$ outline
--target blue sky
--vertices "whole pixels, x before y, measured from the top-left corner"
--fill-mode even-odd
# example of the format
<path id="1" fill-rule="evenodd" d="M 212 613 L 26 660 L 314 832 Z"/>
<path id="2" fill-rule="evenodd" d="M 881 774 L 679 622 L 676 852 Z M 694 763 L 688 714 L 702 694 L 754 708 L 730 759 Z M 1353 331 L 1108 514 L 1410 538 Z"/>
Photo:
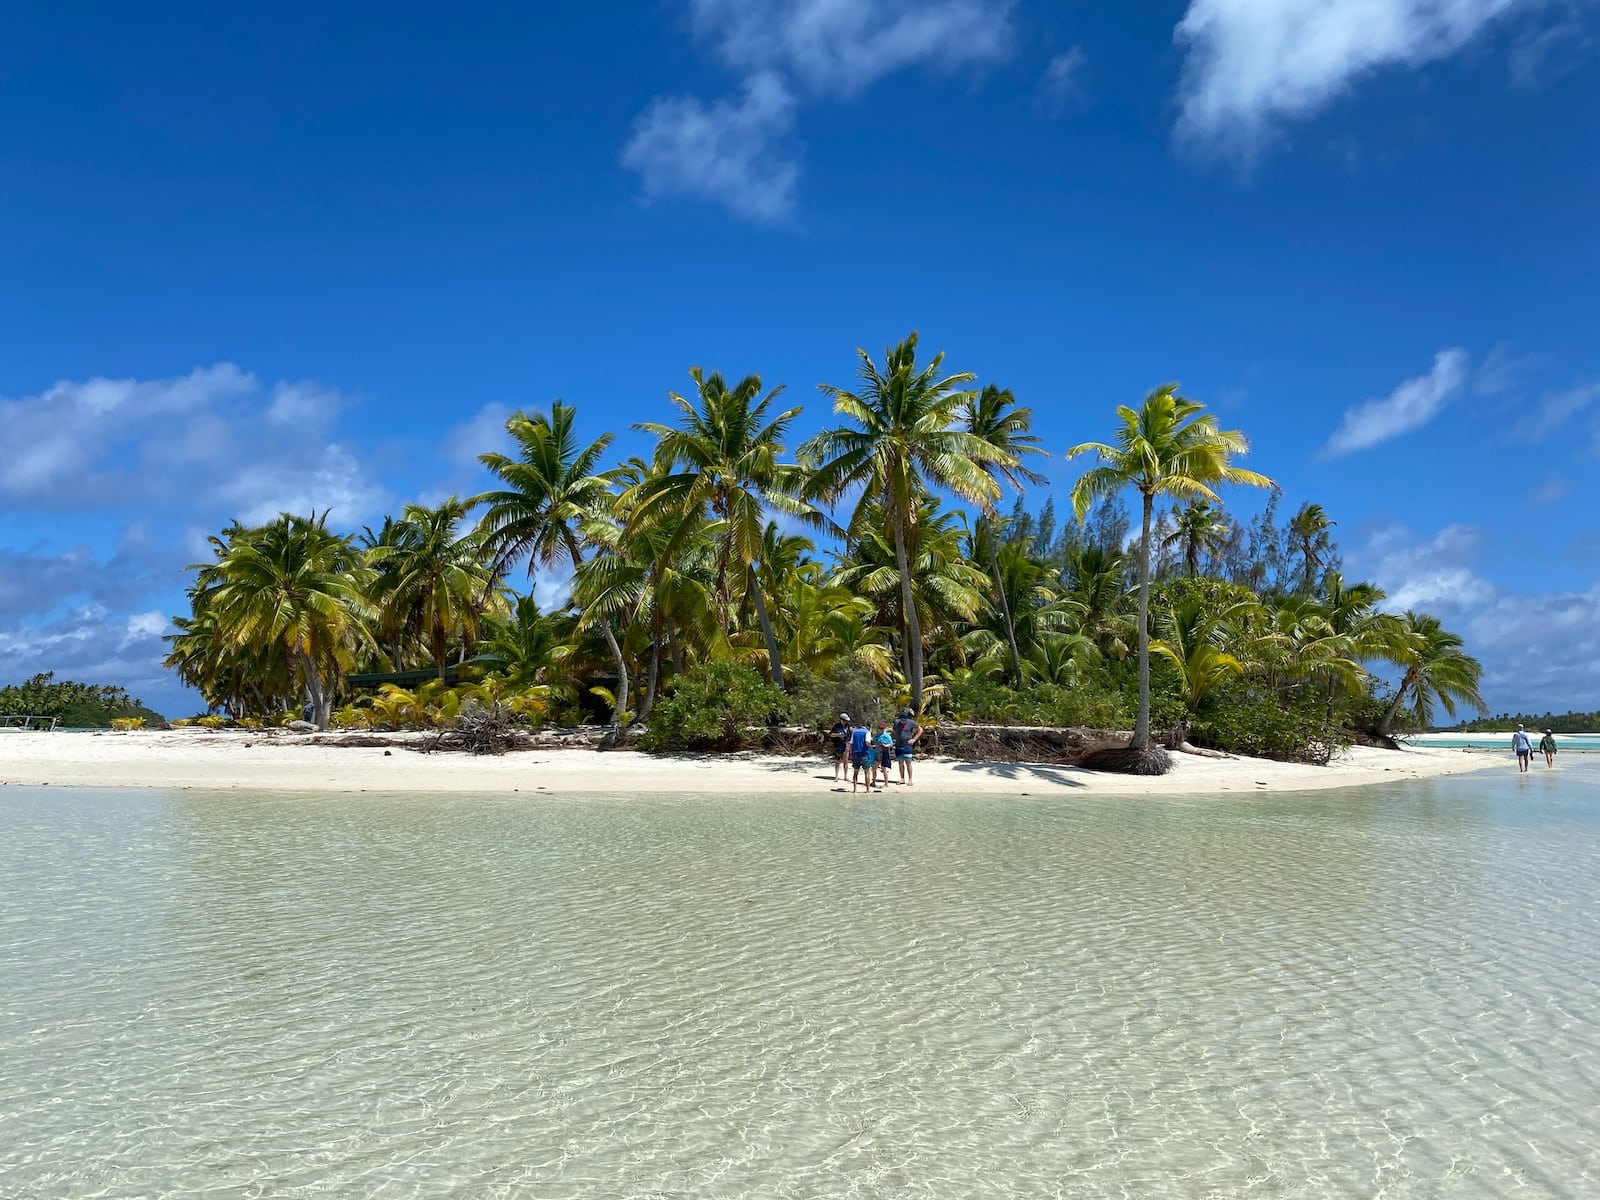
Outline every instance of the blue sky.
<path id="1" fill-rule="evenodd" d="M 1059 450 L 1109 432 L 1111 409 L 1170 379 L 1252 439 L 1251 465 L 1283 485 L 1285 510 L 1312 499 L 1334 516 L 1347 570 L 1444 619 L 1485 662 L 1492 708 L 1600 707 L 1600 524 L 1592 479 L 1600 450 L 1600 4 L 1590 0 L 1194 0 L 1131 6 L 983 0 L 663 0 L 564 6 L 168 5 L 11 6 L 0 54 L 0 512 L 0 683 L 40 670 L 123 685 L 173 714 L 197 707 L 159 668 L 162 635 L 205 536 L 228 521 L 317 505 L 354 528 L 408 502 L 478 488 L 474 454 L 494 447 L 506 412 L 566 398 L 591 436 L 661 419 L 691 363 L 788 385 L 807 434 L 829 417 L 814 385 L 849 382 L 857 345 L 877 350 L 913 329 L 952 366 L 1010 387 L 1034 410 L 1058 496 L 1076 475 Z"/>

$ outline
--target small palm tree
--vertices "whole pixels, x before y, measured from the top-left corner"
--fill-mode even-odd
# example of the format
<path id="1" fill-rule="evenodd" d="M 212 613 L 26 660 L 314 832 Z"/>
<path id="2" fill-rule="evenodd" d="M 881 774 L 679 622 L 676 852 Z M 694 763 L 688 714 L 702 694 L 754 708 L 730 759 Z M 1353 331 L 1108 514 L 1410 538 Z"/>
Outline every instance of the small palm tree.
<path id="1" fill-rule="evenodd" d="M 436 507 L 407 505 L 400 520 L 389 525 L 366 556 L 378 570 L 377 598 L 390 626 L 423 639 L 441 681 L 445 678 L 446 645 L 454 636 L 462 639 L 465 654 L 470 652 L 484 615 L 505 612 L 505 597 L 485 559 L 482 535 L 460 531 L 471 506 L 452 496 Z"/>
<path id="2" fill-rule="evenodd" d="M 1149 639 L 1150 528 L 1156 496 L 1218 501 L 1211 484 L 1228 483 L 1273 487 L 1267 476 L 1231 465 L 1231 456 L 1248 452 L 1248 443 L 1241 432 L 1219 430 L 1212 415 L 1202 415 L 1205 406 L 1178 395 L 1176 383 L 1152 390 L 1138 410 L 1119 405 L 1115 444 L 1087 442 L 1069 448 L 1068 458 L 1093 452 L 1101 463 L 1081 476 L 1071 492 L 1076 517 L 1081 521 L 1093 503 L 1131 484 L 1143 500 L 1139 559 L 1139 706 L 1131 748 L 1144 752 L 1149 746 L 1150 693 Z"/>
<path id="3" fill-rule="evenodd" d="M 644 422 L 634 426 L 658 438 L 652 473 L 628 498 L 630 530 L 675 517 L 684 531 L 691 527 L 690 516 L 707 510 L 720 524 L 715 536 L 718 547 L 714 593 L 717 618 L 727 632 L 734 573 L 755 607 L 767 648 L 772 682 L 783 687 L 781 661 L 757 570 L 770 509 L 816 524 L 820 520 L 813 507 L 795 497 L 803 484 L 799 467 L 779 461 L 788 427 L 801 410 L 799 406 L 771 413 L 781 386 L 763 396 L 760 376 L 748 375 L 730 389 L 719 372 L 706 373 L 696 365 L 689 373 L 697 388 L 693 402 L 674 392 L 668 395 L 681 414 L 677 427 Z M 663 551 L 670 556 L 677 548 L 679 537 L 669 537 Z"/>
<path id="4" fill-rule="evenodd" d="M 964 386 L 976 378 L 968 372 L 941 376 L 942 353 L 921 367 L 916 360 L 917 336 L 914 332 L 900 343 L 887 349 L 880 367 L 865 350 L 858 350 L 857 391 L 820 384 L 821 390 L 834 401 L 835 411 L 852 422 L 819 433 L 801 448 L 800 460 L 815 471 L 808 493 L 831 506 L 857 488 L 861 494 L 846 531 L 852 540 L 864 535 L 864 517 L 874 511 L 882 513 L 900 577 L 906 675 L 912 708 L 921 710 L 923 686 L 923 638 L 912 593 L 912 562 L 919 531 L 916 524 L 923 499 L 934 486 L 988 509 L 1001 491 L 989 468 L 1003 464 L 1015 470 L 1015 458 L 960 426 L 971 399 Z"/>
<path id="5" fill-rule="evenodd" d="M 1042 484 L 1045 476 L 1022 465 L 1023 455 L 1047 455 L 1038 437 L 1028 432 L 1031 424 L 1031 409 L 1017 406 L 1012 391 L 991 384 L 966 402 L 962 415 L 962 424 L 967 433 L 1000 452 L 984 467 L 991 477 L 1005 480 L 1019 495 L 1024 483 Z M 998 563 L 998 536 L 991 536 L 987 538 L 990 570 L 1005 626 L 1010 656 L 1012 685 L 1021 686 L 1022 666 L 1013 614 Z M 992 524 L 998 519 L 991 504 L 986 506 L 984 519 Z"/>
<path id="6" fill-rule="evenodd" d="M 1380 723 L 1379 734 L 1388 735 L 1409 694 L 1411 718 L 1419 727 L 1431 725 L 1436 703 L 1454 717 L 1458 703 L 1470 705 L 1485 714 L 1487 709 L 1479 691 L 1482 669 L 1478 661 L 1463 652 L 1463 641 L 1460 636 L 1444 629 L 1435 617 L 1408 611 L 1404 614 L 1406 648 L 1402 657 L 1404 672 L 1393 698 Z"/>
<path id="7" fill-rule="evenodd" d="M 276 654 L 310 703 L 312 723 L 324 729 L 356 646 L 367 639 L 370 610 L 364 591 L 370 573 L 353 541 L 326 529 L 327 511 L 309 518 L 286 514 L 258 528 L 231 527 L 224 541 L 214 541 L 218 561 L 200 566 L 196 584 L 207 594 L 204 603 L 214 612 L 223 644 Z"/>
<path id="8" fill-rule="evenodd" d="M 566 563 L 576 571 L 583 563 L 587 544 L 585 525 L 611 508 L 610 480 L 595 471 L 613 436 L 607 432 L 586 446 L 579 446 L 575 431 L 575 410 L 557 399 L 548 414 L 516 412 L 507 420 L 506 429 L 518 445 L 516 458 L 490 452 L 479 456 L 480 462 L 505 485 L 474 498 L 473 504 L 487 506 L 478 527 L 494 578 L 502 578 L 512 566 L 526 558 L 530 576 L 536 566 L 555 567 Z M 612 656 L 618 680 L 614 718 L 620 722 L 627 709 L 629 682 L 627 664 L 609 619 L 598 623 Z"/>
<path id="9" fill-rule="evenodd" d="M 1302 566 L 1299 587 L 1301 594 L 1311 596 L 1315 594 L 1317 573 L 1324 565 L 1333 548 L 1329 531 L 1337 524 L 1327 517 L 1321 505 L 1307 502 L 1293 515 L 1288 524 L 1289 534 L 1302 558 Z"/>
<path id="10" fill-rule="evenodd" d="M 1203 500 L 1190 503 L 1174 510 L 1175 528 L 1161 543 L 1163 549 L 1180 548 L 1188 577 L 1195 578 L 1199 572 L 1200 557 L 1203 552 L 1213 552 L 1224 543 L 1230 531 L 1229 523 L 1221 519 L 1221 511 L 1215 506 Z"/>

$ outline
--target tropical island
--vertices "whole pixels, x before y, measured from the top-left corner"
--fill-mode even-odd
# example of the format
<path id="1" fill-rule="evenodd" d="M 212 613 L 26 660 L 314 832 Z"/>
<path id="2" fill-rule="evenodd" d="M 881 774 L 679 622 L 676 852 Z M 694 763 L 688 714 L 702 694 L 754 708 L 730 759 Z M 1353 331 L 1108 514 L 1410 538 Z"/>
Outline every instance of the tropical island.
<path id="1" fill-rule="evenodd" d="M 1025 492 L 1046 449 L 1030 430 L 1032 413 L 1008 390 L 919 355 L 915 333 L 877 359 L 863 350 L 852 386 L 819 385 L 837 422 L 789 451 L 800 409 L 753 374 L 736 381 L 693 367 L 687 394 L 669 393 L 675 419 L 635 425 L 656 439 L 653 455 L 608 464 L 611 433 L 584 443 L 571 405 L 513 414 L 505 424 L 515 452 L 479 456 L 497 485 L 481 495 L 406 509 L 356 533 L 332 528 L 328 513 L 285 514 L 261 526 L 233 523 L 211 538 L 212 560 L 197 565 L 166 663 L 213 708 L 202 723 L 256 728 L 302 717 L 319 730 L 448 728 L 468 717 L 531 729 L 604 723 L 649 749 L 734 749 L 765 726 L 823 727 L 841 711 L 872 717 L 908 708 L 926 722 L 1133 730 L 1126 752 L 1100 765 L 1159 773 L 1165 743 L 1285 760 L 1324 762 L 1341 747 L 1431 725 L 1437 710 L 1482 709 L 1479 663 L 1429 614 L 1384 612 L 1380 588 L 1342 577 L 1331 517 L 1308 501 L 1280 525 L 1272 479 L 1238 465 L 1249 444 L 1169 384 L 1113 414 L 1108 439 L 1067 448 L 1090 461 L 1059 521 L 1052 496 L 1030 511 Z M 514 585 L 538 572 L 570 576 L 569 601 L 549 613 Z M 1265 510 L 1251 521 L 1231 519 L 1220 490 L 1229 484 L 1271 489 Z"/>

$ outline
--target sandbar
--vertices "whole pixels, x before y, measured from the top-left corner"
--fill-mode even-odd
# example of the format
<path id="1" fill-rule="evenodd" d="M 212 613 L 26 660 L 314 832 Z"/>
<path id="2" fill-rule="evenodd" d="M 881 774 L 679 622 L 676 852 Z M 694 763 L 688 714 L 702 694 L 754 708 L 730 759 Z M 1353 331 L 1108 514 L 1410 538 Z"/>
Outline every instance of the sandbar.
<path id="1" fill-rule="evenodd" d="M 493 756 L 421 751 L 426 738 L 387 748 L 341 744 L 341 736 L 186 729 L 182 730 L 98 733 L 25 731 L 0 736 L 0 785 L 289 791 L 311 793 L 525 793 L 552 795 L 718 794 L 756 796 L 836 792 L 831 761 L 822 756 L 651 754 L 626 750 L 599 751 L 589 748 L 537 748 Z M 1394 751 L 1352 746 L 1326 766 L 1175 754 L 1173 770 L 1161 777 L 1122 776 L 1058 765 L 933 759 L 917 760 L 913 786 L 890 783 L 887 794 L 908 796 L 927 793 L 1080 797 L 1123 795 L 1178 796 L 1321 790 L 1506 767 L 1506 756 L 1456 748 L 1410 747 Z"/>

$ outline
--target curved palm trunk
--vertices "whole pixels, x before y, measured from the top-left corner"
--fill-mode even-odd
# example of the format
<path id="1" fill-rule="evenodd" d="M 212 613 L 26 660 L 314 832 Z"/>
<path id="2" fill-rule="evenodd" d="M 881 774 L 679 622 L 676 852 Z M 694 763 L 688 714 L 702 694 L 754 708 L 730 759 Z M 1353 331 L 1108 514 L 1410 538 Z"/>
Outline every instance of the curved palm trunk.
<path id="1" fill-rule="evenodd" d="M 326 729 L 331 716 L 332 696 L 324 686 L 321 676 L 313 655 L 302 648 L 296 647 L 296 654 L 304 671 L 307 697 L 312 709 L 311 721 L 319 729 Z"/>
<path id="2" fill-rule="evenodd" d="M 1148 624 L 1150 557 L 1149 545 L 1153 500 L 1151 493 L 1144 493 L 1143 498 L 1139 566 L 1139 600 L 1138 657 L 1139 700 L 1135 731 L 1129 747 L 1142 750 L 1149 747 L 1150 702 L 1149 628 Z"/>
<path id="3" fill-rule="evenodd" d="M 1012 669 L 1012 685 L 1021 688 L 1022 680 L 1020 657 L 1016 635 L 1015 624 L 998 562 L 998 540 L 995 532 L 991 525 L 989 540 L 991 574 L 996 587 L 1007 637 Z"/>
<path id="4" fill-rule="evenodd" d="M 1403 677 L 1397 688 L 1394 696 L 1380 721 L 1377 733 L 1382 736 L 1388 736 L 1394 722 L 1402 705 L 1407 689 L 1412 685 L 1413 679 L 1412 673 L 1408 671 Z"/>
<path id="5" fill-rule="evenodd" d="M 782 690 L 785 686 L 778 645 L 769 617 L 757 571 L 753 563 L 747 564 L 748 586 L 754 601 L 757 616 L 767 647 L 772 683 Z"/>
<path id="6" fill-rule="evenodd" d="M 601 631 L 611 652 L 618 677 L 618 686 L 613 717 L 613 723 L 620 727 L 627 709 L 629 694 L 629 678 L 626 664 L 621 648 L 608 618 L 600 622 Z"/>
<path id="7" fill-rule="evenodd" d="M 923 684 L 921 636 L 920 624 L 913 599 L 910 568 L 903 515 L 898 514 L 894 523 L 894 538 L 897 567 L 900 573 L 903 617 L 906 631 L 906 653 L 907 679 L 911 692 L 911 706 L 915 714 L 920 715 Z"/>

